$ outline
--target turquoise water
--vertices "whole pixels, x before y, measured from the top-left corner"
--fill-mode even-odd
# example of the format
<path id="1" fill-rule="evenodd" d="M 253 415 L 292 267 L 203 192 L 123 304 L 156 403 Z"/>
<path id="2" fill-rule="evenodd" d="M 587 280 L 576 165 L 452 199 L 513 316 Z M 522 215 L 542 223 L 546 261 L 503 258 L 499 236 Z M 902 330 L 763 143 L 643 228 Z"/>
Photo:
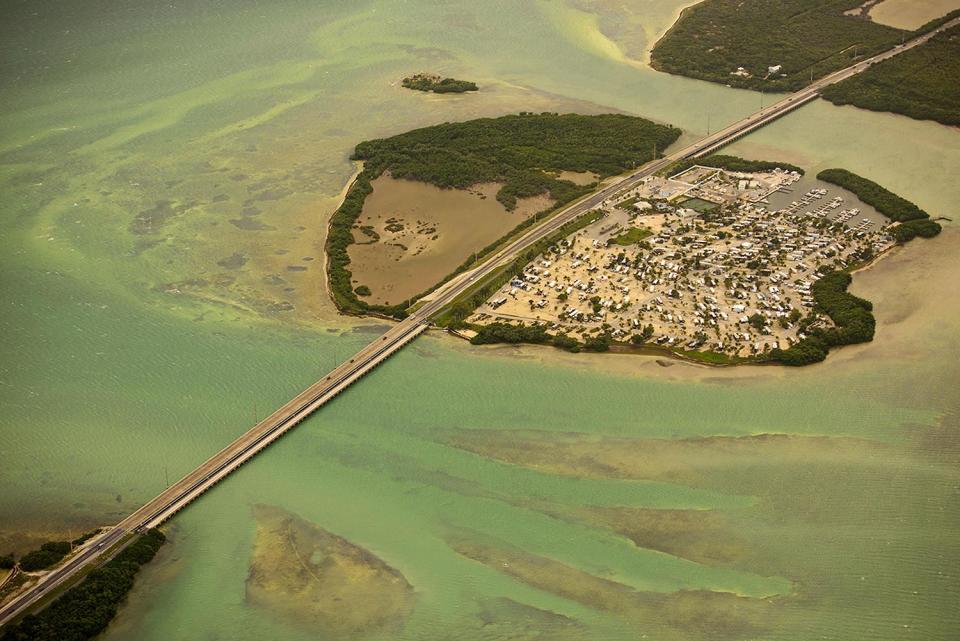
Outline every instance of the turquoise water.
<path id="1" fill-rule="evenodd" d="M 702 370 L 643 358 L 573 356 L 536 349 L 476 349 L 440 335 L 422 338 L 177 517 L 168 527 L 171 543 L 143 575 L 106 639 L 317 639 L 317 631 L 247 601 L 245 588 L 256 541 L 255 504 L 275 505 L 365 548 L 404 575 L 417 597 L 402 638 L 898 639 L 949 639 L 957 626 L 958 488 L 958 303 L 952 298 L 960 237 L 949 224 L 940 239 L 911 246 L 856 277 L 855 290 L 875 302 L 880 325 L 875 343 L 834 353 L 826 364 L 807 369 Z M 148 8 L 113 2 L 13 8 L 4 24 L 0 140 L 1 343 L 0 544 L 25 550 L 34 540 L 117 520 L 370 339 L 378 323 L 337 317 L 322 288 L 322 226 L 353 169 L 346 156 L 357 141 L 440 121 L 527 110 L 627 111 L 677 124 L 694 136 L 759 107 L 757 95 L 655 73 L 642 65 L 642 42 L 666 28 L 679 3 L 636 3 L 629 12 L 615 3 L 409 3 L 181 3 Z M 844 165 L 896 190 L 937 214 L 949 215 L 960 194 L 953 177 L 960 162 L 960 133 L 937 125 L 815 103 L 736 144 L 731 152 L 820 168 Z M 433 71 L 477 81 L 484 90 L 473 96 L 437 97 L 402 91 L 395 82 L 412 71 Z M 645 520 L 672 510 L 688 515 L 680 534 L 651 529 Z M 787 445 L 726 439 L 765 433 L 792 435 Z M 463 541 L 511 561 L 483 562 L 467 554 Z M 534 434 L 538 456 L 516 457 L 511 448 Z M 261 222 L 261 231 L 244 230 L 229 221 L 245 217 Z M 217 264 L 238 251 L 247 259 L 237 270 Z M 636 526 L 652 541 L 645 547 L 628 538 Z M 664 441 L 685 447 L 648 458 Z"/>

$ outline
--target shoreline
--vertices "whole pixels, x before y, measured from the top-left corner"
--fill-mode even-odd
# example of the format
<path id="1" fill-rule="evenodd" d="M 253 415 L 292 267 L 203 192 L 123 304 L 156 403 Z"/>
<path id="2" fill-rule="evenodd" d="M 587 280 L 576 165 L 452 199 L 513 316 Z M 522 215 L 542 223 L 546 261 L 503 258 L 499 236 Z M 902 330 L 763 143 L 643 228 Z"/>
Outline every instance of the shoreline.
<path id="1" fill-rule="evenodd" d="M 331 257 L 326 248 L 327 240 L 330 234 L 334 216 L 344 203 L 347 196 L 359 177 L 365 169 L 365 164 L 363 160 L 349 160 L 354 167 L 354 171 L 337 196 L 335 205 L 324 226 L 324 236 L 320 241 L 322 245 L 324 254 L 323 269 L 323 280 L 328 298 L 333 302 L 335 308 L 340 315 L 362 317 L 360 314 L 351 314 L 342 309 L 332 294 L 330 279 L 330 265 Z"/>
<path id="2" fill-rule="evenodd" d="M 661 73 L 666 73 L 669 75 L 677 75 L 664 71 L 656 65 L 655 66 L 652 56 L 653 51 L 657 45 L 673 31 L 684 16 L 684 14 L 694 7 L 704 3 L 708 0 L 695 0 L 689 4 L 678 9 L 672 15 L 672 20 L 670 26 L 651 44 L 645 54 L 645 63 L 649 68 Z"/>

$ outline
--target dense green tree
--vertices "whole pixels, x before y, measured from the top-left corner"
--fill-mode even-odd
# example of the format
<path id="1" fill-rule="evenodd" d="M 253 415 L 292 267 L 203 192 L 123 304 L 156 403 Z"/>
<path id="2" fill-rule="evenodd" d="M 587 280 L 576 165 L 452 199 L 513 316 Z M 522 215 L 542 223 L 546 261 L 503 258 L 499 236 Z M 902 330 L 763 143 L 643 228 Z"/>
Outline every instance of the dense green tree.
<path id="1" fill-rule="evenodd" d="M 402 86 L 406 88 L 427 92 L 442 93 L 462 93 L 479 90 L 477 85 L 470 81 L 465 81 L 447 77 L 447 78 L 426 74 L 418 74 L 413 76 L 407 77 L 402 80 Z"/>
<path id="2" fill-rule="evenodd" d="M 830 347 L 871 341 L 874 335 L 875 323 L 871 303 L 848 292 L 852 278 L 847 272 L 833 271 L 827 273 L 812 286 L 811 290 L 818 310 L 827 315 L 833 321 L 834 327 L 810 330 L 807 337 L 787 349 L 776 349 L 771 352 L 771 359 L 790 365 L 803 365 L 824 360 Z"/>
<path id="3" fill-rule="evenodd" d="M 702 158 L 696 158 L 679 161 L 668 168 L 664 173 L 671 175 L 684 171 L 696 165 L 719 168 L 734 172 L 740 172 L 751 173 L 771 171 L 778 168 L 787 171 L 794 171 L 802 175 L 806 172 L 800 167 L 784 162 L 753 160 L 749 160 L 734 156 L 719 154 L 715 154 Z M 726 238 L 726 232 L 720 232 L 722 238 Z"/>
<path id="4" fill-rule="evenodd" d="M 837 185 L 855 194 L 860 200 L 869 205 L 892 220 L 902 222 L 929 218 L 929 214 L 913 203 L 905 199 L 874 182 L 844 169 L 827 169 L 820 172 L 816 177 L 820 180 Z"/>
<path id="5" fill-rule="evenodd" d="M 165 539 L 164 535 L 156 530 L 150 530 L 138 538 L 103 566 L 90 572 L 81 583 L 67 591 L 48 607 L 34 615 L 27 615 L 18 623 L 8 627 L 0 641 L 88 641 L 100 634 L 114 617 L 120 604 L 133 585 L 135 576 L 140 567 L 151 560 Z"/>
<path id="6" fill-rule="evenodd" d="M 937 235 L 941 232 L 942 228 L 940 224 L 934 221 L 927 219 L 918 219 L 904 222 L 891 228 L 891 233 L 896 240 L 900 243 L 905 243 L 917 237 L 931 238 Z"/>
<path id="7" fill-rule="evenodd" d="M 952 126 L 960 126 L 960 38 L 960 27 L 955 27 L 936 36 L 926 43 L 875 65 L 867 71 L 825 88 L 822 94 L 824 98 L 838 105 L 852 104 L 858 107 L 875 111 L 887 111 L 905 115 L 915 119 L 928 119 Z"/>
<path id="8" fill-rule="evenodd" d="M 584 349 L 594 352 L 604 352 L 609 351 L 611 342 L 609 334 L 602 334 L 601 335 L 587 339 L 584 344 Z"/>
<path id="9" fill-rule="evenodd" d="M 56 541 L 43 543 L 40 548 L 27 553 L 20 559 L 19 566 L 25 571 L 35 571 L 45 569 L 50 567 L 61 561 L 64 557 L 71 549 L 71 543 L 66 541 Z"/>
<path id="10" fill-rule="evenodd" d="M 477 335 L 471 339 L 471 343 L 475 345 L 502 343 L 516 344 L 521 343 L 546 343 L 550 338 L 547 334 L 544 326 L 537 324 L 528 326 L 503 323 L 493 323 L 488 325 L 481 326 L 477 331 Z"/>
<path id="11" fill-rule="evenodd" d="M 862 6 L 864 0 L 705 0 L 685 10 L 678 21 L 655 45 L 651 54 L 651 64 L 658 70 L 744 88 L 769 91 L 797 90 L 809 84 L 812 78 L 820 78 L 866 57 L 892 48 L 904 39 L 928 30 L 943 22 L 941 18 L 912 33 L 844 13 Z M 749 75 L 734 75 L 739 67 L 744 67 Z M 770 73 L 769 67 L 781 67 Z"/>
<path id="12" fill-rule="evenodd" d="M 575 339 L 564 334 L 559 334 L 553 338 L 552 343 L 555 347 L 569 351 L 574 353 L 579 352 L 581 347 L 579 342 Z"/>

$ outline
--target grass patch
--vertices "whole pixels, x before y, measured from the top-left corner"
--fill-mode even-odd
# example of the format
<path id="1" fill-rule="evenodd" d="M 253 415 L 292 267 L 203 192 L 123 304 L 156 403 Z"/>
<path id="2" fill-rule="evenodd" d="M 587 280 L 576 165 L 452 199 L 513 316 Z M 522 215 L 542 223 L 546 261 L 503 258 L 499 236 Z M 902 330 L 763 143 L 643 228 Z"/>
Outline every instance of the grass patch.
<path id="1" fill-rule="evenodd" d="M 653 234 L 652 230 L 645 228 L 639 228 L 635 227 L 615 237 L 610 239 L 610 243 L 623 246 L 628 246 L 636 244 L 647 238 Z"/>

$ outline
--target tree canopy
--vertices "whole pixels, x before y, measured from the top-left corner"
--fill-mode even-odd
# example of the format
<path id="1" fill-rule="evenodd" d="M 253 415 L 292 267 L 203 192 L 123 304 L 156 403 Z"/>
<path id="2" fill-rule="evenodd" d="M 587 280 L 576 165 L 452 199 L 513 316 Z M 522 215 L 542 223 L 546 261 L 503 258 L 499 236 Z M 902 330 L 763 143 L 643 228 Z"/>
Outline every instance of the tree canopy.
<path id="1" fill-rule="evenodd" d="M 470 81 L 460 80 L 448 77 L 442 78 L 439 76 L 428 74 L 415 74 L 415 75 L 407 77 L 402 80 L 402 86 L 406 88 L 425 92 L 444 93 L 461 93 L 478 90 L 477 85 Z"/>
<path id="2" fill-rule="evenodd" d="M 810 288 L 818 309 L 830 317 L 835 326 L 828 328 L 813 328 L 807 331 L 807 337 L 787 349 L 776 349 L 771 352 L 771 360 L 794 366 L 810 364 L 824 360 L 831 347 L 872 341 L 875 329 L 875 321 L 872 311 L 872 303 L 849 293 L 847 289 L 852 281 L 850 274 L 840 271 L 834 271 L 826 274 Z"/>
<path id="3" fill-rule="evenodd" d="M 897 113 L 916 119 L 927 119 L 953 126 L 960 125 L 960 42 L 960 27 L 955 27 L 934 37 L 926 43 L 875 65 L 862 73 L 825 88 L 821 96 L 837 105 L 851 104 L 864 109 Z"/>
<path id="4" fill-rule="evenodd" d="M 133 585 L 135 576 L 141 566 L 150 562 L 166 538 L 157 530 L 150 530 L 138 538 L 103 566 L 90 572 L 81 583 L 66 592 L 50 605 L 36 614 L 27 615 L 18 623 L 7 628 L 0 641 L 87 641 L 94 638 L 104 630 L 115 615 L 120 604 Z"/>
<path id="5" fill-rule="evenodd" d="M 863 5 L 863 0 L 706 0 L 685 10 L 675 25 L 653 46 L 651 64 L 658 70 L 744 88 L 778 91 L 797 90 L 809 84 L 812 77 L 817 78 L 852 64 L 859 59 L 891 48 L 911 33 L 844 13 Z M 745 74 L 733 75 L 741 67 L 745 69 Z M 780 67 L 771 73 L 770 67 Z"/>
<path id="6" fill-rule="evenodd" d="M 897 242 L 906 242 L 918 236 L 929 238 L 941 233 L 941 225 L 929 219 L 929 214 L 912 202 L 888 190 L 875 182 L 843 169 L 828 169 L 820 172 L 816 178 L 839 186 L 853 193 L 863 202 L 873 207 L 879 212 L 894 221 L 901 223 L 890 230 Z"/>

